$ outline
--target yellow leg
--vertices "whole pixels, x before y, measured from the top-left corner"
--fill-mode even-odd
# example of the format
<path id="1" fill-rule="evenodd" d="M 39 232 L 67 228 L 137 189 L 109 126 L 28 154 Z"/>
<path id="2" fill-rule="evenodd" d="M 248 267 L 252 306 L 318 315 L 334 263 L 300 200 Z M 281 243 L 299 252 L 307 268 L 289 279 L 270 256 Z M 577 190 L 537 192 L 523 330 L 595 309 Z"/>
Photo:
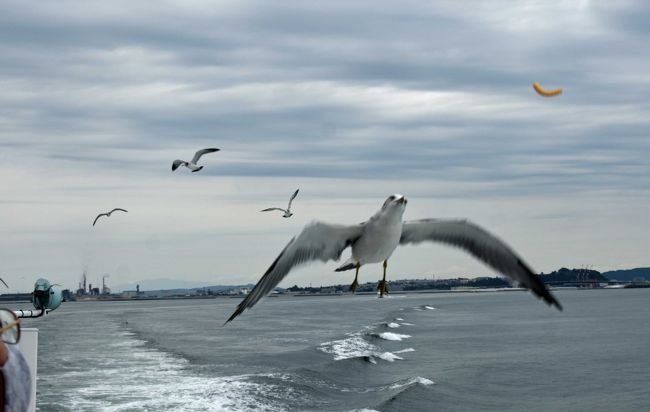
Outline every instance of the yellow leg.
<path id="1" fill-rule="evenodd" d="M 359 270 L 360 269 L 360 265 L 358 262 L 356 265 L 356 271 L 354 280 L 350 287 L 350 291 L 354 294 L 355 293 L 358 286 L 358 280 L 357 282 Z"/>
<path id="2" fill-rule="evenodd" d="M 388 294 L 388 285 L 386 279 L 387 260 L 385 260 L 383 264 L 383 279 L 379 282 L 378 287 L 378 289 L 380 293 L 380 297 L 384 297 L 384 294 Z"/>

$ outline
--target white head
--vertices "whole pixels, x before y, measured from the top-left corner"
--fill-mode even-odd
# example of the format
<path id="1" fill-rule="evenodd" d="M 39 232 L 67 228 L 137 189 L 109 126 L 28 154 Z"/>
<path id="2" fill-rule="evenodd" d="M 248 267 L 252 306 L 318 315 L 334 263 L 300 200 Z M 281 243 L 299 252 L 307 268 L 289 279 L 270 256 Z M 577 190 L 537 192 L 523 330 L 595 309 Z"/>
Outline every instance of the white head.
<path id="1" fill-rule="evenodd" d="M 389 212 L 390 213 L 394 213 L 398 212 L 400 217 L 404 212 L 407 203 L 407 199 L 403 195 L 399 194 L 395 194 L 388 197 L 384 203 L 381 209 L 383 213 Z"/>

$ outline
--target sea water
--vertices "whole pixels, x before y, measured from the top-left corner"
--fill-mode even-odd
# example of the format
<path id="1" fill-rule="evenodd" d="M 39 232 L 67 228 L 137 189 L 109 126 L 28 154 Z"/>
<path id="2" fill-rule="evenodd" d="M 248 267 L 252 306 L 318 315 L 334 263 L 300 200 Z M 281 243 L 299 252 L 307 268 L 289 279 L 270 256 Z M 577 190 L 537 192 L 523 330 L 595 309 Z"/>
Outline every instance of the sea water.
<path id="1" fill-rule="evenodd" d="M 566 290 L 554 292 L 565 308 L 562 313 L 545 305 L 526 292 L 448 293 L 393 295 L 386 298 L 347 295 L 267 298 L 229 324 L 222 326 L 240 299 L 132 301 L 120 302 L 70 302 L 44 318 L 24 321 L 24 326 L 39 327 L 37 410 L 44 411 L 147 411 L 166 410 L 191 411 L 471 411 L 478 410 L 513 411 L 550 411 L 649 410 L 650 399 L 650 289 Z"/>

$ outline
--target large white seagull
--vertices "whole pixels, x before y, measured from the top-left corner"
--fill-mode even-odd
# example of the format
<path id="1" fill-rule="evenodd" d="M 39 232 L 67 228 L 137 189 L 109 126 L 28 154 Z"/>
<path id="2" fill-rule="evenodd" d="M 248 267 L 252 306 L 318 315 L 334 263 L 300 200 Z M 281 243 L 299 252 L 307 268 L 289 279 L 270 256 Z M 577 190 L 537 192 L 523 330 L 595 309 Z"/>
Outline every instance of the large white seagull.
<path id="1" fill-rule="evenodd" d="M 249 294 L 238 306 L 226 323 L 230 322 L 247 309 L 251 308 L 262 298 L 275 288 L 294 266 L 315 260 L 327 261 L 338 260 L 345 249 L 351 247 L 351 258 L 335 271 L 356 269 L 355 277 L 350 290 L 356 290 L 359 268 L 366 264 L 383 262 L 383 277 L 378 286 L 381 296 L 388 292 L 386 277 L 386 271 L 388 260 L 398 245 L 415 244 L 425 241 L 440 242 L 463 249 L 498 272 L 517 282 L 550 305 L 554 305 L 561 311 L 562 307 L 531 268 L 509 246 L 486 230 L 475 224 L 466 220 L 427 219 L 403 222 L 402 218 L 408 200 L 402 195 L 391 195 L 384 203 L 381 209 L 365 222 L 351 226 L 314 222 L 306 226 L 299 235 L 289 242 Z"/>

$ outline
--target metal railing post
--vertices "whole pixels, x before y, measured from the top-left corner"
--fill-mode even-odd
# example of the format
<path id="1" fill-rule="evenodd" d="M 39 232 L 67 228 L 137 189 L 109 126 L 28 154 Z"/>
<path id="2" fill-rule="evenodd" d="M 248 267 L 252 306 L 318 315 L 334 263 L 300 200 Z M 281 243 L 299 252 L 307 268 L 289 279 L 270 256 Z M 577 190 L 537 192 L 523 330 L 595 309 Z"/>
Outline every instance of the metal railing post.
<path id="1" fill-rule="evenodd" d="M 28 411 L 33 412 L 35 411 L 36 399 L 37 366 L 38 352 L 38 328 L 21 328 L 21 337 L 19 342 L 17 345 L 19 349 L 22 353 L 29 367 L 32 381 L 32 391 L 30 403 Z"/>

